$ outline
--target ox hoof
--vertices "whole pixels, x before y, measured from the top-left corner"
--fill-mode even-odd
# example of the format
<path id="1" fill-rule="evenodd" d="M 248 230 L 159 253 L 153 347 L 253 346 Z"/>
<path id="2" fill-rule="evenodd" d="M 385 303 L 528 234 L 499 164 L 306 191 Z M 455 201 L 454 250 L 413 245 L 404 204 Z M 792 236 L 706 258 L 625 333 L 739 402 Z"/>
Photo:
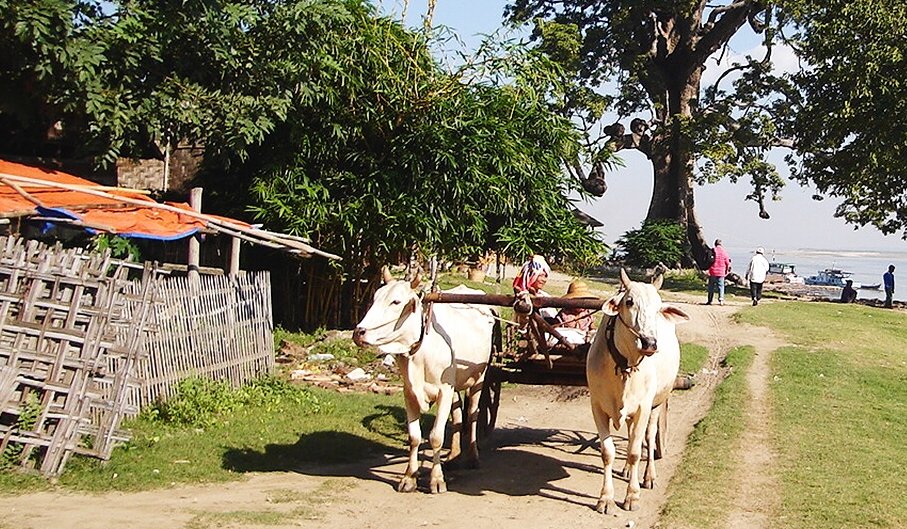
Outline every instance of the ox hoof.
<path id="1" fill-rule="evenodd" d="M 627 498 L 623 504 L 623 508 L 628 511 L 637 511 L 640 507 L 638 498 Z"/>
<path id="2" fill-rule="evenodd" d="M 596 505 L 595 509 L 598 513 L 605 514 L 612 514 L 616 512 L 617 508 L 615 502 L 612 500 L 608 500 L 600 499 Z"/>
<path id="3" fill-rule="evenodd" d="M 414 492 L 417 488 L 417 483 L 415 477 L 405 477 L 398 483 L 396 491 L 404 493 Z"/>
<path id="4" fill-rule="evenodd" d="M 446 482 L 443 480 L 439 480 L 435 481 L 433 480 L 430 484 L 431 494 L 438 494 L 447 492 Z"/>
<path id="5" fill-rule="evenodd" d="M 645 480 L 641 483 L 641 487 L 647 489 L 653 489 L 656 487 L 656 483 L 654 479 L 650 480 Z"/>

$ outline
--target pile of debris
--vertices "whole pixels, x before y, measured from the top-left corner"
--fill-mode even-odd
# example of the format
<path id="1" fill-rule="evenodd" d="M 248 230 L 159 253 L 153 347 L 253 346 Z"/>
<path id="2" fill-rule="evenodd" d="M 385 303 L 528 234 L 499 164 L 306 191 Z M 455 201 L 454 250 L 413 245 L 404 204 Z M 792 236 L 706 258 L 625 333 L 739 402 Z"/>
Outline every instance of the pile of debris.
<path id="1" fill-rule="evenodd" d="M 277 352 L 276 362 L 285 368 L 291 381 L 309 384 L 342 392 L 370 392 L 389 395 L 402 391 L 402 384 L 396 371 L 393 358 L 389 356 L 377 356 L 367 361 L 362 361 L 363 353 L 357 353 L 357 347 L 353 344 L 350 331 L 328 331 L 318 341 L 306 346 L 286 340 L 281 342 Z"/>

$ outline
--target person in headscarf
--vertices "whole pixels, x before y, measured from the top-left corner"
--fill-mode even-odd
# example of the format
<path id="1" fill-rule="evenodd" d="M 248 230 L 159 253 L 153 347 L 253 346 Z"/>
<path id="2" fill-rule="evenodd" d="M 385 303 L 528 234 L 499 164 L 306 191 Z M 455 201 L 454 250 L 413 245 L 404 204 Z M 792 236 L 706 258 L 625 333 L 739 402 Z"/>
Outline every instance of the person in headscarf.
<path id="1" fill-rule="evenodd" d="M 551 271 L 550 267 L 543 256 L 536 254 L 521 267 L 513 282 L 513 289 L 515 294 L 519 294 L 523 292 L 527 292 L 534 295 L 538 295 L 546 284 Z"/>

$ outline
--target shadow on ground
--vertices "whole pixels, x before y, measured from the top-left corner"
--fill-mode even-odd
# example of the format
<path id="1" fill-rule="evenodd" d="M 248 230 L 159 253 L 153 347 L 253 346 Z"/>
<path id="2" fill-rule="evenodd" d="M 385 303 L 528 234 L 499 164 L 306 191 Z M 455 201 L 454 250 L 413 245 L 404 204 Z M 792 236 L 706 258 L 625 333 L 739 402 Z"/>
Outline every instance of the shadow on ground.
<path id="1" fill-rule="evenodd" d="M 492 438 L 484 442 L 481 451 L 481 466 L 477 469 L 446 469 L 445 473 L 449 492 L 479 497 L 490 492 L 511 496 L 527 496 L 540 495 L 571 503 L 585 505 L 596 498 L 583 491 L 566 490 L 556 484 L 574 472 L 600 474 L 600 458 L 597 435 L 593 432 L 571 430 L 520 427 L 516 428 L 498 428 Z M 234 448 L 227 450 L 223 457 L 224 467 L 237 472 L 260 472 L 283 471 L 326 477 L 347 477 L 385 483 L 392 491 L 402 475 L 407 459 L 404 448 L 388 453 L 386 445 L 344 432 L 322 431 L 301 436 L 295 444 L 268 444 L 263 451 Z M 431 453 L 424 444 L 420 454 L 422 465 L 418 491 L 427 493 Z M 335 454 L 339 451 L 346 452 L 351 459 L 327 463 L 319 462 L 318 454 Z M 618 438 L 618 458 L 623 458 L 622 444 Z"/>

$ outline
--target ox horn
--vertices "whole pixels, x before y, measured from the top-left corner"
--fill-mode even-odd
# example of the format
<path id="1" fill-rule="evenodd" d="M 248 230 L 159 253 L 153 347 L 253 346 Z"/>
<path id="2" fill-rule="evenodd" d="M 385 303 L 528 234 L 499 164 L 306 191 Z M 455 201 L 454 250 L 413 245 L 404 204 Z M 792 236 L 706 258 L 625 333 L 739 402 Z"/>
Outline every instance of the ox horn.
<path id="1" fill-rule="evenodd" d="M 384 283 L 386 284 L 390 283 L 393 279 L 389 267 L 386 265 L 382 267 L 382 278 Z"/>
<path id="2" fill-rule="evenodd" d="M 631 282 L 631 280 L 627 274 L 624 268 L 621 268 L 620 275 L 621 283 L 624 289 L 629 289 Z"/>

